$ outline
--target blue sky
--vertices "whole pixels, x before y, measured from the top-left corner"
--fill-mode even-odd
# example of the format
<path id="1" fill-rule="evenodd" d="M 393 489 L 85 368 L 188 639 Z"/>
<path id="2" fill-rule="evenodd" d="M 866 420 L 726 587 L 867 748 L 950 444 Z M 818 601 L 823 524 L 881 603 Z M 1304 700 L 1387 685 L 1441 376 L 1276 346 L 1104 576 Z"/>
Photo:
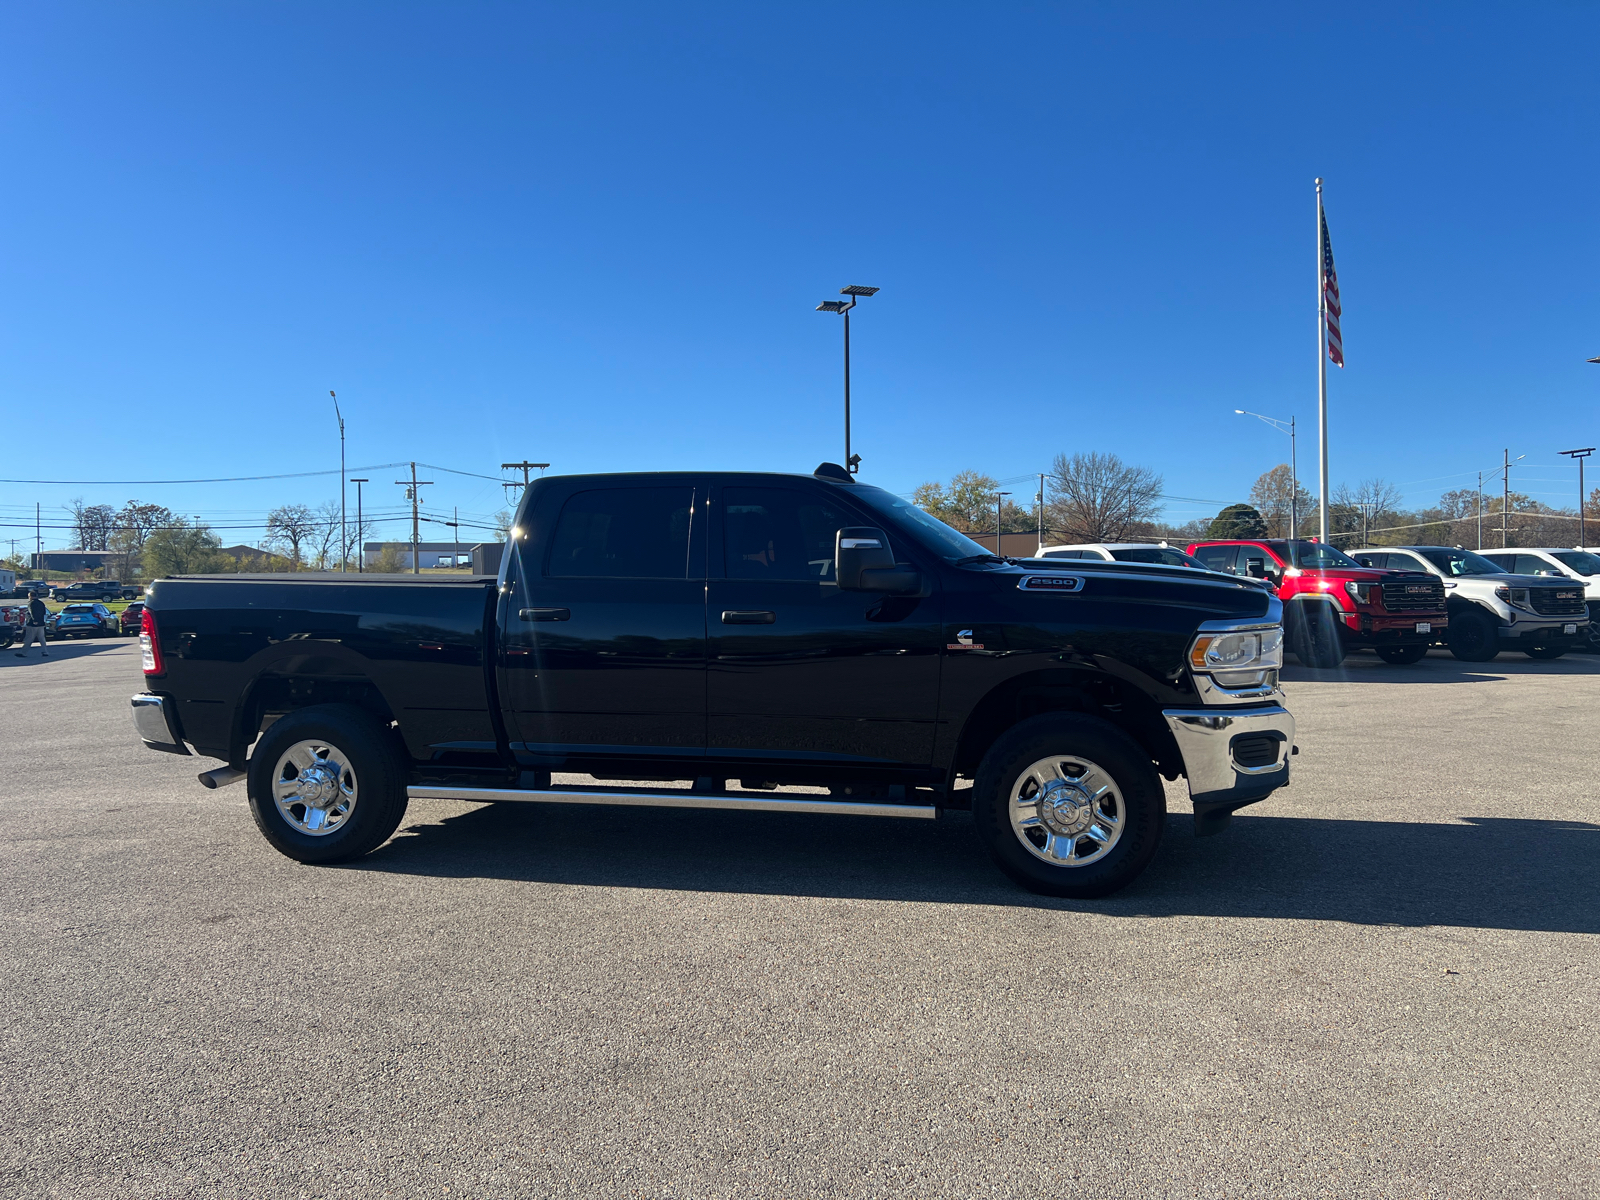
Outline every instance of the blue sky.
<path id="1" fill-rule="evenodd" d="M 1300 418 L 1302 475 L 1314 477 L 1315 449 L 1314 176 L 1322 174 L 1344 300 L 1347 369 L 1329 371 L 1334 482 L 1383 476 L 1419 505 L 1510 452 L 1528 454 L 1514 486 L 1571 504 L 1576 474 L 1555 451 L 1600 440 L 1600 352 L 1593 57 L 1600 11 L 1590 6 L 1023 5 L 201 4 L 8 6 L 0 19 L 0 216 L 6 229 L 0 343 L 8 427 L 5 479 L 161 479 L 337 468 L 330 387 L 345 405 L 352 467 L 414 459 L 496 476 L 502 460 L 549 460 L 557 471 L 709 467 L 806 471 L 841 454 L 839 320 L 812 310 L 848 282 L 881 286 L 855 318 L 855 439 L 867 479 L 899 492 L 970 466 L 1005 479 L 1044 469 L 1057 451 L 1108 450 L 1163 472 L 1178 520 L 1242 499 L 1258 473 L 1287 458 L 1287 441 L 1234 407 Z M 243 528 L 274 504 L 335 496 L 338 477 L 205 487 L 0 485 L 0 515 L 137 496 Z M 434 473 L 427 506 L 490 513 L 501 504 L 494 482 Z M 400 496 L 387 469 L 367 494 L 392 509 Z"/>

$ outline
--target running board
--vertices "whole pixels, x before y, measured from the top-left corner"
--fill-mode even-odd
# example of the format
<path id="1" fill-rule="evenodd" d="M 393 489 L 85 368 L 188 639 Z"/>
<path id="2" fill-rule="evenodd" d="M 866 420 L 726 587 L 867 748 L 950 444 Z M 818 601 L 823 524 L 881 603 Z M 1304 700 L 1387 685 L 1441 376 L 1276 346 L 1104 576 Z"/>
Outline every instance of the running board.
<path id="1" fill-rule="evenodd" d="M 540 803 L 565 803 L 674 808 L 712 809 L 930 819 L 937 818 L 937 809 L 932 806 L 810 799 L 775 795 L 726 794 L 708 795 L 677 791 L 622 791 L 604 790 L 479 788 L 419 785 L 407 787 L 408 799 L 445 799 L 476 802 L 514 801 Z"/>

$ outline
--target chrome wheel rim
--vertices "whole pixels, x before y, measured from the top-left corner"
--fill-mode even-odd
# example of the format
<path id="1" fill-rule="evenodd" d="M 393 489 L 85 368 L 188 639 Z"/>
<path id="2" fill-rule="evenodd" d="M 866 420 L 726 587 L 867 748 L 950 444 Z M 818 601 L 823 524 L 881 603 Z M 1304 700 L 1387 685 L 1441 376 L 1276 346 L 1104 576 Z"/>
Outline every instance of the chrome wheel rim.
<path id="1" fill-rule="evenodd" d="M 272 781 L 273 800 L 280 815 L 294 830 L 313 836 L 326 836 L 343 828 L 350 818 L 358 798 L 358 786 L 356 776 L 347 756 L 340 749 L 325 742 L 309 740 L 295 743 L 281 755 L 274 770 Z"/>
<path id="2" fill-rule="evenodd" d="M 1011 790 L 1008 807 L 1011 825 L 1019 842 L 1034 857 L 1050 865 L 1068 868 L 1087 866 L 1104 858 L 1117 844 L 1126 826 L 1127 809 L 1120 791 L 1109 772 L 1086 758 L 1072 755 L 1058 755 L 1039 760 L 1019 774 Z"/>

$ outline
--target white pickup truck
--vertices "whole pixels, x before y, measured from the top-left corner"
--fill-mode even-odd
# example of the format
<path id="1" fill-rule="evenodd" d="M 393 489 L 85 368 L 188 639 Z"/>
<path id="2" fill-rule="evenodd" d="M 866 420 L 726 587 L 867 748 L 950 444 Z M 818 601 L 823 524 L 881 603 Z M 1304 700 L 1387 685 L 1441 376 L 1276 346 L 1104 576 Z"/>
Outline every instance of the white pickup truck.
<path id="1" fill-rule="evenodd" d="M 1600 554 L 1579 548 L 1551 548 L 1545 547 L 1483 552 L 1483 556 L 1509 572 L 1557 579 L 1574 578 L 1584 585 L 1589 618 L 1587 650 L 1600 652 Z"/>
<path id="2" fill-rule="evenodd" d="M 1575 581 L 1559 582 L 1547 576 L 1512 574 L 1483 554 L 1458 548 L 1434 546 L 1368 547 L 1351 554 L 1363 566 L 1392 570 L 1426 571 L 1445 580 L 1449 619 L 1446 645 L 1458 660 L 1478 662 L 1491 660 L 1503 649 L 1519 649 L 1534 659 L 1549 660 L 1588 643 L 1589 614 L 1583 586 Z"/>

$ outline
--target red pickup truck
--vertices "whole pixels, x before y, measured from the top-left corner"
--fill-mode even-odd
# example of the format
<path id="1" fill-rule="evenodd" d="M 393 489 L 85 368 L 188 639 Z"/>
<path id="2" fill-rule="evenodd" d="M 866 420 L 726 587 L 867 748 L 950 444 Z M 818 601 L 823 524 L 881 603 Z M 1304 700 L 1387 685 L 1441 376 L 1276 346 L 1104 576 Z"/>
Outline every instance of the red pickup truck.
<path id="1" fill-rule="evenodd" d="M 1305 540 L 1265 539 L 1255 540 L 1196 542 L 1187 551 L 1212 570 L 1270 581 L 1283 603 L 1287 644 L 1305 666 L 1337 667 L 1351 647 L 1371 646 L 1386 663 L 1413 664 L 1424 657 L 1430 644 L 1441 641 L 1448 620 L 1443 580 L 1422 572 L 1387 571 L 1363 567 L 1333 546 Z"/>

